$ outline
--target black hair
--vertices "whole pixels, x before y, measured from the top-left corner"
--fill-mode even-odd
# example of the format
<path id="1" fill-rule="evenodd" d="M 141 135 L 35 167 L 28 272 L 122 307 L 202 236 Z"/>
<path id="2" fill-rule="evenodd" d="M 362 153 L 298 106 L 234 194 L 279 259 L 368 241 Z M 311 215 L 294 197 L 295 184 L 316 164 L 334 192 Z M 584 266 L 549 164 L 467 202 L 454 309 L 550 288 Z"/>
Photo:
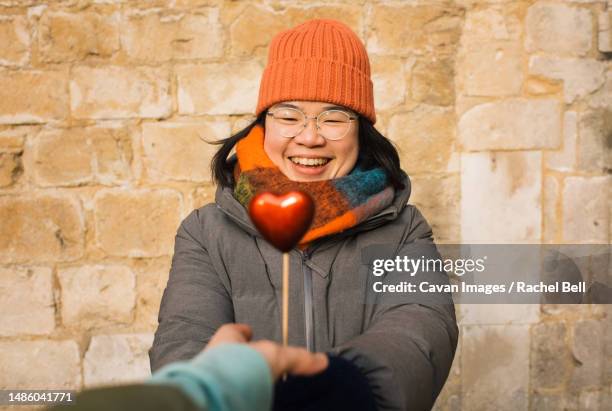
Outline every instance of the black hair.
<path id="1" fill-rule="evenodd" d="M 379 132 L 368 118 L 358 115 L 359 125 L 359 162 L 367 169 L 381 166 L 386 172 L 390 182 L 396 189 L 404 189 L 403 178 L 403 173 L 401 169 L 399 155 L 393 143 Z M 248 135 L 252 128 L 259 124 L 263 127 L 265 123 L 265 118 L 267 111 L 263 111 L 260 115 L 243 129 L 228 138 L 211 142 L 221 146 L 214 156 L 211 162 L 211 170 L 214 181 L 224 187 L 233 187 L 234 183 L 233 172 L 235 162 L 228 161 L 228 157 L 236 144 L 242 139 Z"/>
<path id="2" fill-rule="evenodd" d="M 359 157 L 366 169 L 380 167 L 387 173 L 390 183 L 397 189 L 404 189 L 403 181 L 404 175 L 403 171 L 401 170 L 399 154 L 393 143 L 376 129 L 369 119 L 359 115 L 359 131 L 358 135 L 360 152 Z"/>

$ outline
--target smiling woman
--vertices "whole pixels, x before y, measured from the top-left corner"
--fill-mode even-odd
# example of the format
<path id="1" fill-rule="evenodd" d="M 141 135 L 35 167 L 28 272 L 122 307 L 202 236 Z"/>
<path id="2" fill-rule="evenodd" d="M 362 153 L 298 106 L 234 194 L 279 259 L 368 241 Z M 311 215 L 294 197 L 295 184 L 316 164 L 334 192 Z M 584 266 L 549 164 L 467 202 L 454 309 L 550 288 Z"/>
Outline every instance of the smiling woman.
<path id="1" fill-rule="evenodd" d="M 326 180 L 347 175 L 354 167 L 357 160 L 359 150 L 358 133 L 358 126 L 353 124 L 357 117 L 348 112 L 346 108 L 338 106 L 332 111 L 326 103 L 322 102 L 296 101 L 290 104 L 282 103 L 272 107 L 266 118 L 266 134 L 264 142 L 264 149 L 266 153 L 275 164 L 286 176 L 295 181 L 307 181 Z M 303 113 L 317 113 L 308 117 Z M 313 126 L 310 125 L 313 117 L 315 121 Z"/>
<path id="2" fill-rule="evenodd" d="M 276 387 L 275 409 L 360 410 L 430 410 L 448 375 L 457 345 L 458 332 L 452 299 L 428 303 L 388 305 L 366 302 L 368 279 L 359 275 L 363 248 L 391 242 L 402 258 L 418 259 L 418 244 L 433 245 L 431 228 L 417 209 L 407 203 L 411 190 L 409 177 L 401 170 L 397 149 L 374 126 L 376 120 L 369 60 L 363 43 L 349 27 L 335 20 L 314 19 L 280 33 L 270 43 L 267 66 L 262 76 L 254 122 L 223 141 L 210 166 L 218 186 L 214 203 L 193 211 L 179 226 L 169 280 L 161 304 L 158 328 L 150 355 L 153 370 L 173 361 L 193 357 L 222 323 L 241 322 L 252 326 L 254 339 L 280 340 L 281 253 L 265 241 L 249 219 L 247 207 L 251 198 L 259 192 L 305 191 L 315 199 L 314 222 L 296 248 L 290 251 L 292 280 L 290 286 L 289 343 L 328 353 L 329 359 L 342 359 L 344 366 L 336 369 L 332 365 L 323 378 L 288 378 Z M 443 270 L 427 275 L 439 277 L 438 283 L 449 283 Z"/>

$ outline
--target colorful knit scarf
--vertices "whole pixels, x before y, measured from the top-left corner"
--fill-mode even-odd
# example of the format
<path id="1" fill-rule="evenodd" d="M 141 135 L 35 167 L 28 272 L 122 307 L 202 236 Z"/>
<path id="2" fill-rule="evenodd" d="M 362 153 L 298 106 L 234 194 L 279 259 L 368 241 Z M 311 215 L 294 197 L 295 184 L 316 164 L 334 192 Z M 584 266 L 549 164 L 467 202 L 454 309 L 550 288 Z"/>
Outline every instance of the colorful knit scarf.
<path id="1" fill-rule="evenodd" d="M 301 190 L 311 195 L 315 202 L 315 213 L 313 222 L 309 230 L 298 245 L 302 248 L 315 239 L 343 231 L 358 224 L 388 206 L 393 201 L 395 190 L 388 182 L 387 173 L 381 168 L 364 169 L 358 163 L 348 175 L 328 180 L 307 182 L 299 182 L 288 179 L 269 158 L 264 150 L 264 131 L 262 125 L 256 125 L 245 138 L 239 141 L 236 147 L 237 162 L 234 171 L 235 185 L 234 196 L 246 208 L 254 195 L 262 191 L 267 191 L 279 194 L 294 190 Z"/>

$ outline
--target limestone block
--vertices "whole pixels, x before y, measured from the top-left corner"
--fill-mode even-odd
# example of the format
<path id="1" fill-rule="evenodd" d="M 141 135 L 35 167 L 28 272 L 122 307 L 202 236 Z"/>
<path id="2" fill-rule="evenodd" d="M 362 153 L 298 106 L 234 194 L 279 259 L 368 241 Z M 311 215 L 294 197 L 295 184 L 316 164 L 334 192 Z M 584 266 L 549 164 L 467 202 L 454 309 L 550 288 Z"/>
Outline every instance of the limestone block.
<path id="1" fill-rule="evenodd" d="M 129 57 L 137 61 L 148 62 L 161 62 L 174 60 L 195 59 L 209 60 L 219 58 L 223 55 L 224 41 L 223 29 L 219 22 L 219 10 L 215 8 L 204 8 L 188 12 L 173 10 L 167 10 L 151 9 L 144 11 L 142 9 L 130 10 L 125 13 L 125 22 L 121 34 L 121 40 Z"/>
<path id="2" fill-rule="evenodd" d="M 283 18 L 279 18 L 279 15 L 268 8 L 251 5 L 243 10 L 236 18 L 232 20 L 229 30 L 229 34 L 231 47 L 231 54 L 235 56 L 252 56 L 259 49 L 266 49 L 275 35 L 281 31 L 289 28 L 288 21 L 283 13 Z"/>
<path id="3" fill-rule="evenodd" d="M 119 12 L 108 13 L 96 12 L 82 12 L 44 11 L 39 21 L 37 34 L 38 48 L 41 61 L 49 63 L 78 61 L 93 57 L 109 58 L 120 49 L 119 32 L 120 17 Z"/>
<path id="4" fill-rule="evenodd" d="M 145 67 L 131 68 L 115 66 L 103 67 L 75 67 L 72 71 L 72 75 L 70 83 L 70 104 L 73 116 L 77 118 L 107 119 L 116 118 L 157 118 L 169 116 L 172 108 L 172 100 L 170 94 L 170 77 L 167 69 Z"/>
<path id="5" fill-rule="evenodd" d="M 103 190 L 98 192 L 94 198 L 94 218 L 96 243 L 102 250 L 111 255 L 134 257 L 151 257 L 172 254 L 175 233 L 179 225 L 183 201 L 179 193 L 170 189 L 160 189 L 155 191 L 143 190 Z"/>
<path id="6" fill-rule="evenodd" d="M 462 47 L 469 50 L 478 49 L 484 44 L 489 44 L 493 41 L 507 41 L 512 42 L 520 39 L 522 28 L 522 19 L 520 6 L 516 4 L 507 4 L 505 5 L 481 5 L 477 8 L 471 8 L 465 12 L 465 22 L 461 36 L 461 43 Z"/>
<path id="7" fill-rule="evenodd" d="M 598 14 L 599 29 L 598 36 L 598 47 L 599 51 L 607 53 L 612 52 L 612 10 L 608 10 L 604 11 L 600 11 Z"/>
<path id="8" fill-rule="evenodd" d="M 579 143 L 577 146 L 577 167 L 581 170 L 592 172 L 605 173 L 612 169 L 612 109 L 598 109 L 596 110 L 588 110 L 581 113 L 578 126 L 579 130 Z"/>
<path id="9" fill-rule="evenodd" d="M 157 264 L 156 267 L 150 267 L 138 272 L 137 283 L 137 319 L 138 325 L 144 326 L 152 330 L 156 329 L 158 324 L 158 317 L 160 304 L 163 292 L 167 284 L 170 268 L 170 258 L 169 258 L 161 264 Z"/>
<path id="10" fill-rule="evenodd" d="M 450 53 L 457 47 L 461 33 L 462 19 L 456 6 L 433 4 L 416 5 L 392 4 L 382 4 L 373 8 L 367 23 L 370 29 L 366 44 L 369 54 L 392 55 L 404 56 L 410 54 L 420 55 L 434 51 L 441 54 Z"/>
<path id="11" fill-rule="evenodd" d="M 77 201 L 70 197 L 58 197 L 43 194 L 30 196 L 4 196 L 0 197 L 0 229 L 0 261 L 7 263 L 65 261 L 75 260 L 83 255 L 84 229 L 81 207 Z"/>
<path id="12" fill-rule="evenodd" d="M 62 306 L 61 311 L 62 321 L 65 325 L 72 326 L 93 327 L 114 324 L 129 324 L 133 318 L 133 311 L 135 304 L 135 276 L 129 267 L 118 265 L 87 265 L 62 269 L 58 270 L 58 276 L 60 281 Z"/>
<path id="13" fill-rule="evenodd" d="M 88 127 L 83 128 L 78 127 L 69 129 L 52 129 L 43 131 L 37 135 L 32 144 L 32 161 L 28 166 L 32 169 L 35 182 L 41 186 L 70 186 L 94 183 L 111 184 L 119 184 L 128 180 L 131 175 L 132 147 L 129 132 L 126 128 Z"/>
<path id="14" fill-rule="evenodd" d="M 579 404 L 579 409 L 582 411 L 599 411 L 610 405 L 610 402 L 603 402 L 604 398 L 604 394 L 598 391 L 585 391 L 580 392 L 578 400 Z"/>
<path id="15" fill-rule="evenodd" d="M 257 101 L 262 71 L 262 67 L 254 61 L 235 63 L 215 63 L 199 65 L 185 65 L 176 67 L 178 94 L 178 108 L 179 114 L 188 115 L 200 115 L 241 114 L 254 113 Z"/>
<path id="16" fill-rule="evenodd" d="M 560 393 L 555 393 L 551 394 L 540 392 L 536 390 L 532 395 L 531 398 L 532 409 L 540 411 L 576 410 L 578 407 L 576 399 L 574 395 L 567 393 L 568 394 Z"/>
<path id="17" fill-rule="evenodd" d="M 374 98 L 376 110 L 385 110 L 394 108 L 404 103 L 405 96 L 406 84 L 402 60 L 394 58 L 377 56 L 373 56 L 370 60 L 373 85 L 374 89 Z"/>
<path id="18" fill-rule="evenodd" d="M 17 126 L 15 127 L 6 128 L 4 129 L 0 128 L 0 151 L 10 153 L 18 153 L 23 151 L 24 143 L 26 139 L 38 126 Z"/>
<path id="19" fill-rule="evenodd" d="M 589 177 L 579 177 L 567 177 L 564 184 L 562 205 L 563 209 L 563 238 L 566 242 L 575 243 L 586 242 L 605 243 L 609 240 L 608 231 L 608 199 L 611 182 L 609 176 Z"/>
<path id="20" fill-rule="evenodd" d="M 573 370 L 569 384 L 570 389 L 596 388 L 600 386 L 602 381 L 603 367 L 603 334 L 602 323 L 597 320 L 580 320 L 574 326 L 574 336 L 573 341 L 572 354 L 575 360 L 575 366 Z"/>
<path id="21" fill-rule="evenodd" d="M 351 28 L 360 37 L 362 33 L 362 24 L 366 8 L 355 5 L 365 0 L 355 1 L 344 0 L 324 3 L 300 0 L 296 1 L 274 0 L 263 5 L 243 2 L 226 3 L 220 12 L 222 23 L 229 27 L 230 47 L 231 56 L 242 57 L 248 56 L 255 57 L 267 57 L 267 48 L 274 36 L 281 31 L 294 27 L 308 20 L 316 18 L 325 18 L 339 20 Z"/>
<path id="22" fill-rule="evenodd" d="M 468 8 L 476 8 L 476 6 L 481 6 L 483 2 L 483 0 L 456 0 L 455 2 L 463 7 Z M 485 0 L 485 3 L 489 4 L 498 5 L 505 5 L 509 3 L 513 3 L 513 0 Z"/>
<path id="23" fill-rule="evenodd" d="M 492 326 L 465 326 L 462 341 L 462 408 L 472 410 L 528 410 L 529 371 L 529 325 L 518 325 Z"/>
<path id="24" fill-rule="evenodd" d="M 560 195 L 560 185 L 556 177 L 548 174 L 544 179 L 543 196 L 543 239 L 545 243 L 555 243 L 559 241 L 560 233 L 561 219 L 558 212 L 558 208 Z"/>
<path id="25" fill-rule="evenodd" d="M 80 355 L 77 343 L 72 340 L 57 341 L 47 340 L 37 341 L 0 341 L 0 367 L 3 371 L 0 375 L 0 389 L 69 389 L 74 390 L 80 388 L 81 384 Z"/>
<path id="26" fill-rule="evenodd" d="M 531 374 L 531 379 L 533 388 L 555 388 L 561 386 L 567 379 L 571 371 L 572 361 L 571 354 L 566 342 L 568 333 L 564 322 L 545 322 L 533 326 L 532 331 L 532 344 L 531 353 L 532 362 L 530 366 Z"/>
<path id="27" fill-rule="evenodd" d="M 422 105 L 409 112 L 399 113 L 392 116 L 389 122 L 387 137 L 397 145 L 402 163 L 403 168 L 410 174 L 440 172 L 445 172 L 449 166 L 451 155 L 454 150 L 455 135 L 454 128 L 454 114 L 448 109 L 437 107 Z"/>
<path id="28" fill-rule="evenodd" d="M 6 70 L 0 70 L 0 124 L 44 123 L 65 118 L 68 114 L 67 72 L 63 70 L 50 71 L 36 70 L 11 71 Z"/>
<path id="29" fill-rule="evenodd" d="M 556 80 L 539 76 L 528 76 L 524 84 L 523 92 L 530 96 L 543 96 L 548 97 L 558 95 L 562 95 L 563 91 L 563 82 Z"/>
<path id="30" fill-rule="evenodd" d="M 92 337 L 90 345 L 85 355 L 83 365 L 84 383 L 86 387 L 105 385 L 114 385 L 141 382 L 150 377 L 150 369 L 148 351 L 152 344 L 153 334 L 118 334 L 116 335 L 99 335 Z"/>
<path id="31" fill-rule="evenodd" d="M 529 69 L 530 73 L 540 75 L 552 79 L 563 81 L 564 101 L 569 104 L 574 102 L 576 99 L 580 99 L 597 90 L 603 85 L 606 79 L 605 70 L 605 66 L 601 61 L 590 59 L 562 59 L 539 56 L 532 56 L 529 61 Z"/>
<path id="32" fill-rule="evenodd" d="M 170 0 L 173 6 L 180 7 L 188 7 L 203 6 L 218 5 L 220 0 Z M 168 4 L 168 0 L 156 0 L 164 5 Z M 144 0 L 145 3 L 150 4 L 154 2 L 155 0 Z"/>
<path id="33" fill-rule="evenodd" d="M 21 154 L 9 153 L 4 153 L 0 152 L 0 187 L 5 187 L 10 186 L 15 183 L 23 171 L 22 163 L 21 158 Z"/>
<path id="34" fill-rule="evenodd" d="M 514 325 L 521 324 L 532 324 L 537 323 L 540 319 L 540 315 L 538 305 L 534 304 L 461 304 L 458 311 L 461 313 L 461 323 L 467 325 L 495 325 L 510 324 Z"/>
<path id="35" fill-rule="evenodd" d="M 604 349 L 604 358 L 602 366 L 604 371 L 604 384 L 612 385 L 612 305 L 604 305 L 605 314 L 605 318 L 601 320 L 602 322 L 603 335 Z M 608 394 L 612 400 L 612 390 Z"/>
<path id="36" fill-rule="evenodd" d="M 432 105 L 445 106 L 453 104 L 455 95 L 454 68 L 454 60 L 449 58 L 432 60 L 426 59 L 418 60 L 412 69 L 410 96 L 414 101 Z"/>
<path id="37" fill-rule="evenodd" d="M 536 99 L 514 98 L 477 105 L 466 112 L 461 117 L 458 124 L 459 136 L 464 149 L 472 151 L 503 149 L 521 149 L 558 148 L 561 143 L 561 104 L 555 99 Z"/>
<path id="38" fill-rule="evenodd" d="M 462 242 L 509 243 L 517 242 L 538 243 L 541 237 L 541 152 L 497 152 L 463 153 L 461 163 L 462 174 L 461 183 L 461 228 Z"/>
<path id="39" fill-rule="evenodd" d="M 220 146 L 211 144 L 205 141 L 216 141 L 230 136 L 230 124 L 225 121 L 200 121 L 196 122 L 162 122 L 144 123 L 142 135 L 146 166 L 149 180 L 157 182 L 174 180 L 185 181 L 210 182 L 210 161 Z"/>
<path id="40" fill-rule="evenodd" d="M 523 81 L 523 77 L 521 49 L 518 44 L 513 43 L 509 45 L 484 45 L 475 50 L 465 52 L 461 61 L 460 69 L 464 92 L 467 96 L 505 96 L 516 95 L 520 93 Z"/>
<path id="41" fill-rule="evenodd" d="M 537 2 L 529 8 L 525 20 L 526 37 L 525 42 L 526 50 L 532 52 L 541 51 L 553 54 L 583 56 L 592 48 L 592 40 L 593 28 L 592 13 L 589 9 L 573 7 L 568 5 L 542 2 Z"/>
<path id="42" fill-rule="evenodd" d="M 460 243 L 460 220 L 459 216 L 460 200 L 460 177 L 457 173 L 439 176 L 416 176 L 411 178 L 412 186 L 412 190 L 410 202 L 419 208 L 432 228 L 435 241 L 453 242 Z"/>
<path id="43" fill-rule="evenodd" d="M 22 334 L 33 335 L 43 335 L 51 333 L 55 328 L 55 310 L 53 294 L 51 269 L 46 267 L 36 267 L 28 268 L 17 267 L 13 268 L 0 268 L 0 275 L 0 313 L 0 336 L 13 336 Z"/>
<path id="44" fill-rule="evenodd" d="M 30 56 L 29 52 L 31 43 L 28 25 L 27 16 L 19 15 L 7 16 L 0 16 L 0 66 L 24 66 L 29 62 Z"/>
<path id="45" fill-rule="evenodd" d="M 22 175 L 24 170 L 22 157 L 24 150 L 24 143 L 26 136 L 33 130 L 28 126 L 23 127 L 9 128 L 5 130 L 0 130 L 0 187 L 8 187 L 16 183 Z"/>
<path id="46" fill-rule="evenodd" d="M 589 96 L 588 97 L 588 103 L 589 107 L 594 108 L 601 108 L 605 109 L 612 110 L 612 65 L 607 68 L 606 76 L 606 80 L 603 86 Z"/>
<path id="47" fill-rule="evenodd" d="M 572 111 L 564 112 L 563 119 L 563 130 L 562 145 L 558 150 L 545 152 L 545 163 L 547 168 L 560 171 L 570 171 L 575 168 L 576 160 L 576 152 L 577 136 L 578 132 L 577 127 L 577 113 Z"/>

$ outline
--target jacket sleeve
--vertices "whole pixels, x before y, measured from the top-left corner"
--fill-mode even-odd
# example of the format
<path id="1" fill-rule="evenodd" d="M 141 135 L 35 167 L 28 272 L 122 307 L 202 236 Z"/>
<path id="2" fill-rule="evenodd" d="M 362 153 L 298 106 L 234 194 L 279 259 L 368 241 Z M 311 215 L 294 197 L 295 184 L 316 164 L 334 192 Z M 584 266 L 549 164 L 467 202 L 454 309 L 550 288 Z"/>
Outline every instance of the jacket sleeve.
<path id="1" fill-rule="evenodd" d="M 191 359 L 202 350 L 218 328 L 225 323 L 234 322 L 233 306 L 229 292 L 214 267 L 203 240 L 203 228 L 200 217 L 201 208 L 191 212 L 180 224 L 175 239 L 174 252 L 168 282 L 162 297 L 159 314 L 159 324 L 149 353 L 151 370 L 154 371 L 171 362 Z"/>
<path id="2" fill-rule="evenodd" d="M 354 362 L 367 377 L 375 397 L 379 411 L 396 410 L 427 410 L 431 409 L 446 380 L 451 367 L 458 341 L 458 330 L 452 298 L 449 294 L 441 300 L 438 298 L 431 301 L 421 298 L 418 303 L 400 302 L 382 304 L 378 301 L 374 307 L 374 314 L 369 326 L 364 333 L 334 348 L 333 352 Z M 418 258 L 419 245 L 430 245 L 438 256 L 433 240 L 430 226 L 416 208 L 412 207 L 412 215 L 405 241 L 400 248 L 401 255 Z M 447 274 L 443 271 L 435 273 L 426 273 L 437 283 L 449 283 Z"/>
<path id="3" fill-rule="evenodd" d="M 270 367 L 262 353 L 245 344 L 227 343 L 215 347 L 209 348 L 199 354 L 191 361 L 176 362 L 163 367 L 155 373 L 147 383 L 164 386 L 171 385 L 178 387 L 197 405 L 199 410 L 216 411 L 270 411 L 272 404 L 272 398 L 273 378 Z"/>

